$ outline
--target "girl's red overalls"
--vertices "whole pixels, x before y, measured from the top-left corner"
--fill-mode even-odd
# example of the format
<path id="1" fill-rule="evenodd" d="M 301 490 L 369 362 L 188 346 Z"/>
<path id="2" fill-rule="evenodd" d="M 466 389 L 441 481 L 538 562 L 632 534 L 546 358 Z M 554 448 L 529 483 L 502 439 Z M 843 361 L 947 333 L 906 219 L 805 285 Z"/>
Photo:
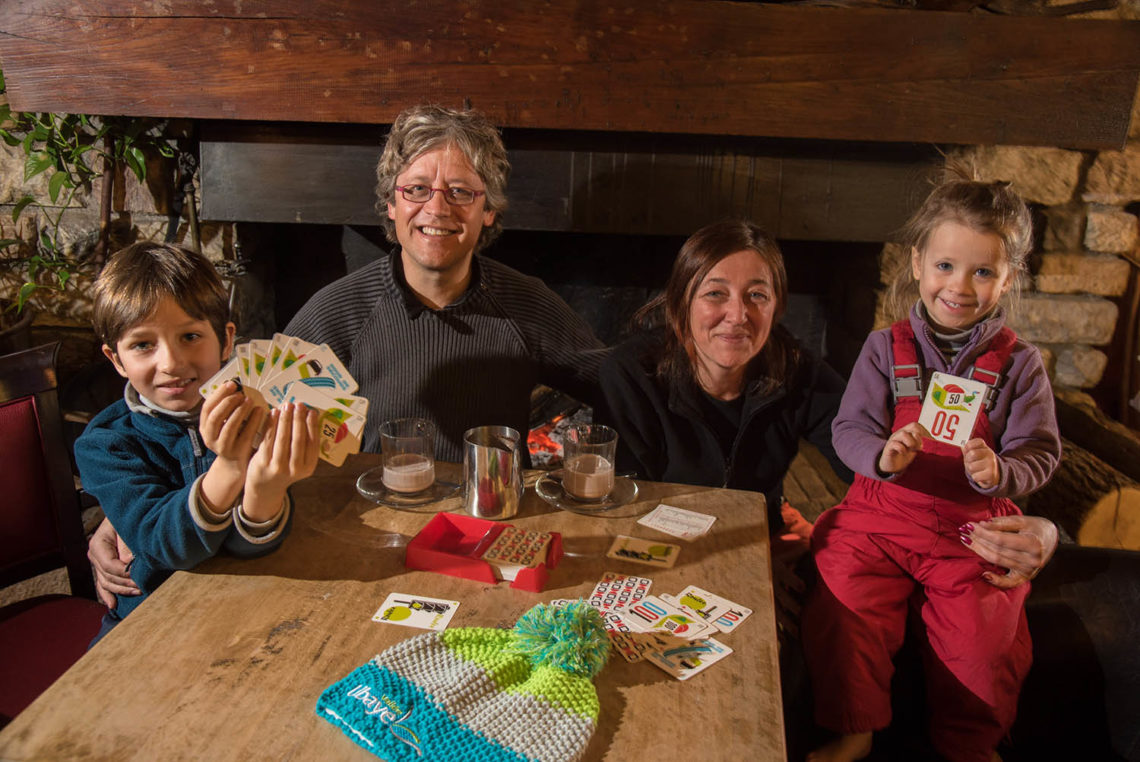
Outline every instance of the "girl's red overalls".
<path id="1" fill-rule="evenodd" d="M 987 563 L 959 541 L 959 525 L 1020 511 L 1009 499 L 981 496 L 968 482 L 959 448 L 926 439 L 923 449 L 900 477 L 889 482 L 858 476 L 842 503 L 821 515 L 812 534 L 812 548 L 820 578 L 803 613 L 802 631 L 814 692 L 818 724 L 847 734 L 882 729 L 891 723 L 890 682 L 893 671 L 892 658 L 903 643 L 909 609 L 922 621 L 918 631 L 923 653 L 932 745 L 949 760 L 987 760 L 1013 723 L 1020 688 L 1031 662 L 1031 645 L 1023 606 L 1029 583 L 1005 591 L 989 584 L 980 576 L 987 569 L 1004 574 L 1004 570 Z M 906 320 L 892 327 L 896 375 L 921 375 L 912 328 Z M 995 384 L 1017 337 L 1006 327 L 976 362 L 975 379 L 988 372 Z M 892 432 L 919 418 L 921 395 L 897 397 Z M 985 410 L 979 416 L 973 433 L 994 447 Z"/>

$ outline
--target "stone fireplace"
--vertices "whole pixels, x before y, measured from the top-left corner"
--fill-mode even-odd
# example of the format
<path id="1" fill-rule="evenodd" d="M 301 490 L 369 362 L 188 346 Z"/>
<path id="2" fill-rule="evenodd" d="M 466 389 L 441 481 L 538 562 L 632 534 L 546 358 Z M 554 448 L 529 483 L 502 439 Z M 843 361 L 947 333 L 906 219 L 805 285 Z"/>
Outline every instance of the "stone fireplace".
<path id="1" fill-rule="evenodd" d="M 488 254 L 544 279 L 585 312 L 603 338 L 616 341 L 628 312 L 661 284 L 683 235 L 720 216 L 748 216 L 773 231 L 783 244 L 797 301 L 792 316 L 842 371 L 849 367 L 865 334 L 874 326 L 881 266 L 898 253 L 883 245 L 925 192 L 921 173 L 945 151 L 964 150 L 985 177 L 1013 180 L 1038 214 L 1037 249 L 1015 328 L 1047 351 L 1055 384 L 1091 390 L 1109 414 L 1123 419 L 1140 391 L 1136 328 L 1140 139 L 1135 103 L 1140 39 L 1136 23 L 911 11 L 797 8 L 755 3 L 674 1 L 637 9 L 617 4 L 491 2 L 427 3 L 416 20 L 382 4 L 276 2 L 264 15 L 227 1 L 202 9 L 173 2 L 142 16 L 127 3 L 104 3 L 97 15 L 58 0 L 38 0 L 0 7 L 0 51 L 13 109 L 149 115 L 191 119 L 196 139 L 183 144 L 201 158 L 197 198 L 204 247 L 216 260 L 233 263 L 251 335 L 280 327 L 309 293 L 382 247 L 372 203 L 371 170 L 386 123 L 407 103 L 428 100 L 479 107 L 501 124 L 514 166 L 507 234 Z M 120 242 L 161 235 L 169 223 L 170 191 L 129 186 L 115 208 Z M 19 153 L 0 145 L 0 206 L 13 204 L 22 194 Z M 39 329 L 83 330 L 82 294 L 67 293 L 58 317 L 40 316 Z M 80 209 L 69 217 L 73 245 L 82 251 L 95 215 Z M 190 240 L 185 221 L 177 237 Z"/>

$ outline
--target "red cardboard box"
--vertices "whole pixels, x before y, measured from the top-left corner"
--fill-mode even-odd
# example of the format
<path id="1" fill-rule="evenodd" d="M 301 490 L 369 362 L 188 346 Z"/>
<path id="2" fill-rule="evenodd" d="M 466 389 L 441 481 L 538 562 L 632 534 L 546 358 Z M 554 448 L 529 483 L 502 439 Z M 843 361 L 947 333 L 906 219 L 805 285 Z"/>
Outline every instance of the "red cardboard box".
<path id="1" fill-rule="evenodd" d="M 479 557 L 494 541 L 504 528 L 513 525 L 451 513 L 437 513 L 409 543 L 406 550 L 405 564 L 407 568 L 431 571 L 492 584 L 498 581 L 491 564 Z M 561 535 L 553 531 L 544 563 L 536 567 L 521 569 L 510 587 L 535 592 L 542 592 L 551 571 L 562 559 Z"/>

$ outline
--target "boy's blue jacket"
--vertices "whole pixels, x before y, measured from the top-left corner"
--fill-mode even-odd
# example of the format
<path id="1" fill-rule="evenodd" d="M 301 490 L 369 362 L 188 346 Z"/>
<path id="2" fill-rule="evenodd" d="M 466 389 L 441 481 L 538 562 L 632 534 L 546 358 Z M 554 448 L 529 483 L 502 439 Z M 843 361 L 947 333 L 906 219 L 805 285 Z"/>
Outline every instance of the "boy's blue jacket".
<path id="1" fill-rule="evenodd" d="M 204 516 L 196 501 L 194 486 L 216 457 L 203 445 L 195 422 L 184 422 L 146 408 L 138 400 L 137 393 L 128 385 L 124 400 L 117 401 L 95 416 L 75 443 L 75 454 L 84 490 L 96 497 L 117 532 L 135 555 L 129 573 L 143 593 L 138 596 L 119 596 L 115 614 L 122 619 L 177 569 L 190 569 L 224 549 L 235 555 L 248 557 L 265 554 L 278 546 L 288 533 L 292 516 L 290 498 L 286 498 L 285 514 L 274 529 L 262 537 L 254 536 L 241 522 L 228 515 L 219 524 Z"/>

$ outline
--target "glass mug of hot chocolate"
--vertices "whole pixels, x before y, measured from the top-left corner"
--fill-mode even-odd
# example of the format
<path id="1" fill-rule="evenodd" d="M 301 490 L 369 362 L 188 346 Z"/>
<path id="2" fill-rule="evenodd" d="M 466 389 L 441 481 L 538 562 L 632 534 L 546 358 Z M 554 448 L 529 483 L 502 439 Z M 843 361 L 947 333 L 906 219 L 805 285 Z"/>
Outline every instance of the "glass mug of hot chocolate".
<path id="1" fill-rule="evenodd" d="M 382 457 L 382 483 L 391 492 L 410 495 L 422 492 L 432 487 L 435 481 L 434 448 L 435 426 L 428 420 L 417 418 L 402 418 L 386 421 L 380 425 L 380 437 Z"/>
<path id="2" fill-rule="evenodd" d="M 618 434 L 613 428 L 599 424 L 577 424 L 569 428 L 564 441 L 562 486 L 565 493 L 576 500 L 587 502 L 604 500 L 614 488 L 615 473 L 614 466 Z"/>

